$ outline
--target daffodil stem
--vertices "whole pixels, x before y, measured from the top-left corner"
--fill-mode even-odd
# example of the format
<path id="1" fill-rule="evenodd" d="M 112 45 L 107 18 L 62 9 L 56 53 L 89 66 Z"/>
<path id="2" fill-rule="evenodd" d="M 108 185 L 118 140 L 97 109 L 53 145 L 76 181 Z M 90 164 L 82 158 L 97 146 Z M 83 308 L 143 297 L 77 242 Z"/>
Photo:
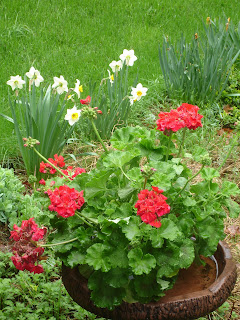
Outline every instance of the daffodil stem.
<path id="1" fill-rule="evenodd" d="M 37 155 L 41 158 L 46 162 L 51 165 L 54 169 L 67 179 L 71 182 L 72 180 L 66 175 L 57 167 L 52 163 L 46 159 L 43 155 L 40 155 L 42 154 L 38 152 L 34 146 L 33 149 Z"/>
<path id="2" fill-rule="evenodd" d="M 78 240 L 78 237 L 74 238 L 70 240 L 67 240 L 62 242 L 49 244 L 42 244 L 39 246 L 44 247 L 50 247 L 54 246 L 61 245 L 73 242 L 74 241 Z"/>
<path id="3" fill-rule="evenodd" d="M 186 126 L 183 130 L 182 139 L 179 149 L 178 155 L 177 158 L 179 158 L 181 156 L 182 148 L 183 147 L 186 134 L 186 128 L 187 130 Z"/>
<path id="4" fill-rule="evenodd" d="M 169 154 L 171 141 L 172 135 L 172 131 L 170 131 L 169 137 L 167 150 L 166 157 L 166 161 L 168 161 Z"/>
<path id="5" fill-rule="evenodd" d="M 231 153 L 233 149 L 236 145 L 236 143 L 238 139 L 240 134 L 239 133 L 237 134 L 236 135 L 231 144 L 231 147 L 228 152 L 226 156 L 221 164 L 218 168 L 217 170 L 220 171 L 221 169 L 225 164 Z"/>
<path id="6" fill-rule="evenodd" d="M 93 129 L 98 139 L 106 153 L 108 153 L 108 151 L 103 142 L 95 125 L 93 120 L 91 118 L 91 123 L 93 127 Z"/>
<path id="7" fill-rule="evenodd" d="M 202 165 L 199 171 L 187 180 L 187 181 L 184 186 L 178 193 L 176 196 L 176 197 L 173 203 L 174 204 L 178 197 L 186 188 L 190 181 L 191 181 L 197 176 L 198 176 L 203 169 L 205 165 L 206 164 L 202 164 Z"/>

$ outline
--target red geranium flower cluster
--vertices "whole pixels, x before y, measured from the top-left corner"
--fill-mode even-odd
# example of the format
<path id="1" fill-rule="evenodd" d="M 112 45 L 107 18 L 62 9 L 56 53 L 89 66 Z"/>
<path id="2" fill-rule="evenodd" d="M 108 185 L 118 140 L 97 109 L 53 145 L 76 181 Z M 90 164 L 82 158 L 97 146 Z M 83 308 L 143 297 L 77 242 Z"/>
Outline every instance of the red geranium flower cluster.
<path id="1" fill-rule="evenodd" d="M 198 114 L 199 107 L 197 106 L 192 105 L 190 104 L 184 103 L 179 107 L 178 106 L 177 110 L 180 115 L 180 118 L 185 122 L 185 126 L 189 129 L 193 129 L 194 130 L 198 128 L 198 127 L 202 127 L 201 120 L 203 117 L 203 115 Z"/>
<path id="2" fill-rule="evenodd" d="M 158 228 L 161 226 L 160 217 L 170 212 L 170 206 L 166 203 L 167 197 L 166 197 L 162 194 L 164 190 L 161 190 L 157 187 L 152 186 L 152 190 L 150 191 L 146 189 L 145 190 L 141 190 L 139 194 L 138 195 L 138 200 L 135 205 L 135 208 L 137 208 L 137 216 L 138 214 L 141 218 L 144 223 L 149 224 Z"/>
<path id="3" fill-rule="evenodd" d="M 36 223 L 35 224 L 34 218 L 29 218 L 31 219 L 22 221 L 21 227 L 19 227 L 14 223 L 13 230 L 10 237 L 16 242 L 12 248 L 12 252 L 15 254 L 11 258 L 12 262 L 18 270 L 27 270 L 31 272 L 37 273 L 41 273 L 44 271 L 42 265 L 39 265 L 38 262 L 41 258 L 41 257 L 45 249 L 41 247 L 37 247 L 36 242 L 42 239 L 45 235 L 47 231 L 45 227 L 40 229 Z"/>
<path id="4" fill-rule="evenodd" d="M 85 99 L 81 99 L 80 102 L 81 104 L 88 105 L 91 103 L 91 96 L 87 96 L 87 98 Z"/>
<path id="5" fill-rule="evenodd" d="M 57 167 L 63 168 L 65 165 L 64 159 L 63 156 L 55 154 L 54 157 L 54 159 L 50 158 L 47 160 L 56 166 Z M 40 169 L 38 170 L 42 173 L 47 173 L 54 174 L 56 173 L 56 169 L 55 169 L 48 163 L 44 163 L 43 160 L 40 164 Z"/>
<path id="6" fill-rule="evenodd" d="M 87 171 L 83 168 L 78 167 L 76 168 L 71 167 L 73 166 L 68 166 L 66 170 L 61 170 L 62 172 L 72 180 L 78 175 L 82 174 L 80 173 L 84 173 Z"/>
<path id="7" fill-rule="evenodd" d="M 47 192 L 51 202 L 51 205 L 49 205 L 49 210 L 52 211 L 56 211 L 60 217 L 61 216 L 67 218 L 74 215 L 76 210 L 81 208 L 85 202 L 83 196 L 83 191 L 78 192 L 78 191 L 73 188 L 68 187 L 67 185 L 63 185 L 53 191 L 49 189 Z"/>
<path id="8" fill-rule="evenodd" d="M 182 105 L 175 110 L 171 110 L 170 112 L 160 112 L 158 116 L 159 116 L 159 118 L 156 123 L 157 123 L 157 130 L 162 131 L 163 131 L 164 134 L 168 135 L 170 131 L 175 132 L 181 129 L 182 128 L 187 127 L 188 129 L 192 129 L 194 130 L 200 126 L 202 126 L 201 121 L 201 120 L 203 116 L 199 114 L 198 113 L 199 108 L 196 106 L 185 103 L 182 104 Z"/>

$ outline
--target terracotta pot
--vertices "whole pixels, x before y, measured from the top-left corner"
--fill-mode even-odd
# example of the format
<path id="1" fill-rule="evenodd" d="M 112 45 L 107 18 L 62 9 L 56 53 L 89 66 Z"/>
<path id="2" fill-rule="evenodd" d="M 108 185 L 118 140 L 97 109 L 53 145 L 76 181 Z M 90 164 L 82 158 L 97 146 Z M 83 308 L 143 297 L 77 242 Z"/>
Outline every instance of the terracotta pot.
<path id="1" fill-rule="evenodd" d="M 217 262 L 218 267 L 218 275 L 216 280 L 216 270 L 212 273 L 207 272 L 215 268 L 215 263 L 208 261 L 205 267 L 201 266 L 200 268 L 193 265 L 189 269 L 180 271 L 178 279 L 173 288 L 167 292 L 166 296 L 162 298 L 158 301 L 145 304 L 137 303 L 130 304 L 125 302 L 111 311 L 105 308 L 97 308 L 90 299 L 90 291 L 87 286 L 87 281 L 79 272 L 77 267 L 72 269 L 63 265 L 62 274 L 62 280 L 68 292 L 75 302 L 87 310 L 99 316 L 115 320 L 169 320 L 173 319 L 180 320 L 194 319 L 206 315 L 220 307 L 228 297 L 234 287 L 237 278 L 236 267 L 232 259 L 230 251 L 225 243 L 220 242 L 217 251 L 214 256 Z M 202 279 L 197 278 L 197 275 L 201 275 Z"/>

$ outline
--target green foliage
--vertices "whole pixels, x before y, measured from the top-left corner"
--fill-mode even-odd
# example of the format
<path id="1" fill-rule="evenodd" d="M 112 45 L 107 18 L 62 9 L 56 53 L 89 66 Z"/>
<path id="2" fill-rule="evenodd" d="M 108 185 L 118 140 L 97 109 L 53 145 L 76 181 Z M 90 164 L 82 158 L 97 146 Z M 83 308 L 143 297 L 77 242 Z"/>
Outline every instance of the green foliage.
<path id="1" fill-rule="evenodd" d="M 44 262 L 45 274 L 33 274 L 21 272 L 17 272 L 10 260 L 11 253 L 6 253 L 0 252 L 0 319 L 3 320 L 11 319 L 16 320 L 23 320 L 28 319 L 35 320 L 40 319 L 45 320 L 64 320 L 70 317 L 77 319 L 87 319 L 92 320 L 97 317 L 83 309 L 74 302 L 72 300 L 66 291 L 59 277 L 61 262 L 52 258 L 49 258 L 48 262 Z"/>
<path id="2" fill-rule="evenodd" d="M 14 224 L 20 225 L 22 220 L 27 220 L 31 217 L 34 217 L 36 221 L 40 224 L 49 225 L 49 218 L 53 215 L 50 213 L 46 214 L 42 209 L 44 205 L 47 209 L 47 207 L 49 200 L 41 195 L 37 192 L 33 195 L 23 194 L 25 190 L 24 186 L 18 178 L 14 174 L 13 169 L 6 169 L 0 167 L 0 223 L 8 224 L 9 227 L 12 228 Z"/>
<path id="3" fill-rule="evenodd" d="M 24 190 L 24 187 L 20 181 L 14 174 L 13 170 L 1 168 L 0 166 L 0 222 L 3 223 L 9 223 L 10 218 L 13 216 L 18 216 L 20 210 L 22 206 L 23 195 L 22 194 Z"/>
<path id="4" fill-rule="evenodd" d="M 51 91 L 50 85 L 47 90 L 41 89 L 40 93 L 37 92 L 37 88 L 33 85 L 30 92 L 22 96 L 15 97 L 14 102 L 9 96 L 9 102 L 12 114 L 12 119 L 2 114 L 1 115 L 7 120 L 14 123 L 15 132 L 17 137 L 18 143 L 27 173 L 29 175 L 35 175 L 40 178 L 39 165 L 41 160 L 32 149 L 24 147 L 23 138 L 31 137 L 41 142 L 37 149 L 41 154 L 47 158 L 51 157 L 55 154 L 59 154 L 71 135 L 74 127 L 69 127 L 67 121 L 63 121 L 63 115 L 65 115 L 65 100 L 60 104 L 60 95 L 54 95 Z"/>
<path id="5" fill-rule="evenodd" d="M 181 268 L 188 268 L 199 255 L 210 256 L 216 251 L 219 240 L 224 238 L 224 228 L 223 221 L 226 216 L 224 209 L 232 204 L 229 199 L 231 195 L 239 194 L 239 188 L 233 183 L 224 180 L 220 187 L 214 180 L 220 173 L 215 169 L 202 166 L 198 173 L 202 175 L 202 181 L 194 184 L 190 181 L 195 177 L 180 158 L 173 158 L 172 153 L 176 153 L 176 147 L 165 135 L 157 131 L 139 127 L 125 127 L 114 132 L 111 139 L 112 146 L 116 149 L 111 149 L 100 157 L 95 169 L 77 176 L 68 186 L 84 191 L 84 198 L 87 205 L 76 215 L 64 220 L 53 216 L 49 217 L 49 223 L 55 230 L 48 239 L 54 243 L 70 240 L 79 237 L 74 241 L 65 245 L 54 246 L 55 253 L 67 265 L 71 267 L 78 266 L 81 273 L 89 279 L 89 287 L 91 291 L 91 298 L 97 306 L 111 309 L 123 300 L 130 302 L 134 301 L 147 302 L 159 299 L 167 289 L 172 287 Z M 151 190 L 152 185 L 162 189 L 171 208 L 169 214 L 161 217 L 161 228 L 156 228 L 144 223 L 137 214 L 135 206 L 139 191 L 143 189 Z M 196 157 L 199 162 L 204 162 L 207 154 L 201 149 L 196 150 Z M 240 210 L 236 202 L 230 212 L 236 216 Z M 57 184 L 67 183 L 60 179 Z M 170 156 L 166 162 L 166 153 Z M 118 284 L 116 279 L 122 279 Z"/>
<path id="6" fill-rule="evenodd" d="M 240 51 L 236 47 L 235 42 L 232 42 L 228 32 L 226 31 L 225 24 L 220 22 L 216 26 L 212 21 L 208 26 L 204 26 L 205 32 L 204 36 L 196 34 L 190 43 L 187 43 L 184 37 L 175 45 L 171 45 L 169 41 L 165 37 L 161 50 L 159 47 L 159 53 L 160 63 L 166 86 L 169 96 L 173 99 L 185 100 L 189 103 L 197 104 L 217 101 L 221 96 L 221 94 L 226 87 L 232 64 L 234 63 L 238 56 Z"/>

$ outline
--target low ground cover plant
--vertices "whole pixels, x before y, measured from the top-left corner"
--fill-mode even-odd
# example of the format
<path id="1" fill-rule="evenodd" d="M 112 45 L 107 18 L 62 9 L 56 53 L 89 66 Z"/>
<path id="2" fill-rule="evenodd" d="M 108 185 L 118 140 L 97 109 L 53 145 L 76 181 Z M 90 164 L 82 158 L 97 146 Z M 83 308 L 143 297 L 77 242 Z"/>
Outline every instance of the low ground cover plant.
<path id="1" fill-rule="evenodd" d="M 45 273 L 43 274 L 18 273 L 9 262 L 11 254 L 6 252 L 4 253 L 0 251 L 0 319 L 3 320 L 11 319 L 16 320 L 23 320 L 28 319 L 35 320 L 39 319 L 54 320 L 79 319 L 87 319 L 92 320 L 96 318 L 96 317 L 82 308 L 72 301 L 62 284 L 61 279 L 59 275 L 61 266 L 61 262 L 50 256 L 48 262 L 44 264 Z"/>

